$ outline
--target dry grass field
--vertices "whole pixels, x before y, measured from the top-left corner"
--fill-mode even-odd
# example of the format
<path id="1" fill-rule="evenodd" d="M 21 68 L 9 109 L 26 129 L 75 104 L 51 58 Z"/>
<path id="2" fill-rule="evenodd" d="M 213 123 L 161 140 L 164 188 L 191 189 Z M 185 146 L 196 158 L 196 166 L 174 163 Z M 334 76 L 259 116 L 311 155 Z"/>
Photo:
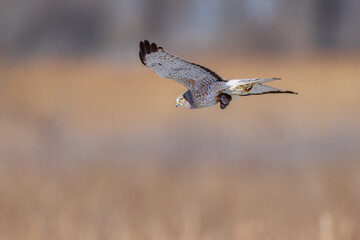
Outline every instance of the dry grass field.
<path id="1" fill-rule="evenodd" d="M 269 167 L 247 164 L 214 164 L 180 168 L 152 162 L 146 164 L 128 164 L 98 161 L 92 164 L 76 164 L 61 168 L 37 166 L 9 165 L 1 169 L 0 231 L 2 239 L 237 239 L 358 239 L 360 235 L 360 190 L 359 163 L 334 164 L 301 169 L 287 168 L 276 169 Z"/>
<path id="2" fill-rule="evenodd" d="M 360 239 L 360 93 L 360 79 L 359 56 L 334 55 L 293 57 L 252 56 L 240 59 L 221 57 L 215 62 L 214 58 L 190 59 L 210 67 L 225 78 L 282 77 L 282 81 L 271 83 L 272 86 L 299 92 L 299 95 L 274 95 L 240 98 L 224 111 L 217 107 L 198 110 L 175 109 L 175 98 L 186 90 L 180 85 L 158 77 L 140 65 L 137 59 L 132 63 L 88 59 L 80 60 L 64 59 L 8 60 L 0 58 L 0 239 L 8 240 L 67 239 L 152 239 L 156 240 L 169 239 L 189 240 L 196 239 L 272 239 L 335 240 Z"/>

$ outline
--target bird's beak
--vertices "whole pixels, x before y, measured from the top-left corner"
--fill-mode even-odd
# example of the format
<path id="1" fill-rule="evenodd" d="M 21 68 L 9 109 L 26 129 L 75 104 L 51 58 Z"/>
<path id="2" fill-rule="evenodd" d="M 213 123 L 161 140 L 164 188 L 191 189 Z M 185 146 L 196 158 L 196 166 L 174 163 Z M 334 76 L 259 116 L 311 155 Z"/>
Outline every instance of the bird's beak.
<path id="1" fill-rule="evenodd" d="M 179 107 L 180 104 L 178 103 L 176 103 L 176 107 Z"/>

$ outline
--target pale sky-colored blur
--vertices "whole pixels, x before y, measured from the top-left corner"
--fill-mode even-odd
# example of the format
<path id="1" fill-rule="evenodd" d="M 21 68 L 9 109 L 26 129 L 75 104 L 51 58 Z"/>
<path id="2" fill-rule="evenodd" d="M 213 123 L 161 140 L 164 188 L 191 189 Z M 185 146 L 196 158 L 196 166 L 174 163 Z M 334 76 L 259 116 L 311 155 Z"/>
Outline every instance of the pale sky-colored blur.
<path id="1" fill-rule="evenodd" d="M 308 0 L 304 1 L 284 0 L 233 0 L 229 1 L 213 0 L 186 0 L 182 1 L 170 0 L 106 0 L 102 1 L 92 0 L 21 0 L 17 1 L 7 0 L 0 0 L 0 55 L 20 56 L 35 54 L 54 54 L 80 56 L 89 55 L 115 55 L 119 57 L 124 57 L 131 53 L 137 46 L 138 41 L 144 38 L 159 42 L 173 48 L 178 45 L 177 51 L 190 47 L 192 51 L 203 51 L 220 47 L 222 52 L 230 53 L 248 51 L 298 53 L 328 50 L 352 50 L 360 48 L 360 31 L 358 25 L 360 21 L 360 2 L 352 0 Z"/>

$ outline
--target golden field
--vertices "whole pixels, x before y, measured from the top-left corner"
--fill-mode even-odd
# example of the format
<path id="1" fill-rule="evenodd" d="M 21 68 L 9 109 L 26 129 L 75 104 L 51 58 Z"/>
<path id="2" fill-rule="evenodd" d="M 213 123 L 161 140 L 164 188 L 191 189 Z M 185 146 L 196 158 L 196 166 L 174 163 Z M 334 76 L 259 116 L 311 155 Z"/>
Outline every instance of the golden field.
<path id="1" fill-rule="evenodd" d="M 325 56 L 284 57 L 280 56 L 254 56 L 230 59 L 224 56 L 208 58 L 188 58 L 211 68 L 225 78 L 282 77 L 281 81 L 269 83 L 273 86 L 299 92 L 299 95 L 271 95 L 240 98 L 223 111 L 218 107 L 195 110 L 175 109 L 175 98 L 186 89 L 170 80 L 161 79 L 144 67 L 134 57 L 127 62 L 109 60 L 85 59 L 81 60 L 45 58 L 22 60 L 0 59 L 0 239 L 204 239 L 312 239 L 327 240 L 360 238 L 360 110 L 360 79 L 359 56 L 330 54 Z"/>

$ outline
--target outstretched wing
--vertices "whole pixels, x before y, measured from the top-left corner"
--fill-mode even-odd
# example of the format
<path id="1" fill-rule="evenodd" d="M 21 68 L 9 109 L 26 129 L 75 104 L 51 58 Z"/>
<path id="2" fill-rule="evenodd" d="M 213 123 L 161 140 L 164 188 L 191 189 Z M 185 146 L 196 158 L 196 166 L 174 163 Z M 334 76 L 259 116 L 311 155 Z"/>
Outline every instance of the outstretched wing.
<path id="1" fill-rule="evenodd" d="M 255 84 L 250 87 L 249 91 L 246 92 L 241 94 L 241 96 L 258 95 L 266 94 L 283 93 L 294 94 L 298 94 L 295 92 L 291 91 L 283 90 L 268 86 L 268 85 L 259 84 Z"/>
<path id="2" fill-rule="evenodd" d="M 186 87 L 191 90 L 197 89 L 205 85 L 218 81 L 223 81 L 223 79 L 214 72 L 207 68 L 197 64 L 191 63 L 168 53 L 162 48 L 157 46 L 155 43 L 150 43 L 146 40 L 140 42 L 140 48 L 139 55 L 141 62 L 152 70 L 157 74 L 162 77 L 167 78 L 173 80 L 182 84 Z"/>

